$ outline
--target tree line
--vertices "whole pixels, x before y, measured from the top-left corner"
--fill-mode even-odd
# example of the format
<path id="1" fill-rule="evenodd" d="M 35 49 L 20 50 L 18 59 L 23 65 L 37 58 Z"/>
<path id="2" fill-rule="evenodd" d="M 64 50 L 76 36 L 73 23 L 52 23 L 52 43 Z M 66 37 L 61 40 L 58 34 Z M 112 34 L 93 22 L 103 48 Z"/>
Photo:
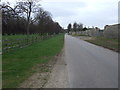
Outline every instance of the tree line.
<path id="1" fill-rule="evenodd" d="M 2 7 L 0 8 L 2 11 L 2 32 L 3 36 L 5 34 L 11 35 L 9 34 L 33 34 L 38 33 L 42 35 L 48 33 L 48 34 L 52 34 L 56 33 L 57 34 L 61 32 L 62 28 L 59 24 L 58 22 L 53 21 L 51 13 L 45 10 L 41 7 L 40 6 L 42 5 L 37 4 L 37 2 L 27 0 L 29 1 L 25 2 L 19 2 L 17 3 L 13 6 L 11 6 L 9 2 L 5 3 L 2 3 L 0 6 Z"/>
<path id="2" fill-rule="evenodd" d="M 69 33 L 71 31 L 77 32 L 78 31 L 86 31 L 87 29 L 85 26 L 84 28 L 82 23 L 78 23 L 74 22 L 73 25 L 70 23 L 68 24 L 67 29 L 67 33 Z"/>

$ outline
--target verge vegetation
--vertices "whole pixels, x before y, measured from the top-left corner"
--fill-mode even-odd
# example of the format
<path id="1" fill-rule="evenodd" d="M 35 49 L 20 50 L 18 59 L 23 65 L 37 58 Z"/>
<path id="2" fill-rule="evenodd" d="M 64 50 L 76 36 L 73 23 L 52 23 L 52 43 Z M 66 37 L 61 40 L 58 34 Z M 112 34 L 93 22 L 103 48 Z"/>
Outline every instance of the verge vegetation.
<path id="1" fill-rule="evenodd" d="M 63 47 L 64 35 L 62 34 L 60 34 L 56 36 L 46 40 L 41 41 L 31 45 L 31 46 L 21 49 L 16 49 L 18 50 L 11 51 L 7 53 L 3 54 L 3 58 L 2 63 L 3 73 L 2 73 L 3 75 L 2 80 L 3 78 L 3 83 L 2 87 L 5 88 L 15 88 L 19 86 L 20 84 L 21 83 L 29 77 L 34 73 L 36 72 L 36 70 L 32 68 L 39 64 L 41 65 L 43 64 L 47 64 L 51 59 L 52 61 L 52 58 L 60 52 Z M 46 72 L 49 71 L 44 68 L 43 70 L 43 67 L 39 67 L 39 68 L 41 71 L 42 72 Z"/>
<path id="2" fill-rule="evenodd" d="M 120 43 L 120 39 L 107 38 L 103 37 L 94 37 L 94 39 L 89 40 L 91 39 L 87 40 L 84 40 L 94 44 L 105 47 L 106 48 L 110 49 L 117 52 L 120 52 L 119 47 Z"/>
<path id="3" fill-rule="evenodd" d="M 116 52 L 120 52 L 119 45 L 120 47 L 120 39 L 118 38 L 113 38 L 99 37 L 93 37 L 85 35 L 81 35 L 73 34 L 72 36 L 76 37 L 80 37 L 81 39 L 91 43 L 94 44 L 101 46 L 105 48 L 107 48 Z"/>

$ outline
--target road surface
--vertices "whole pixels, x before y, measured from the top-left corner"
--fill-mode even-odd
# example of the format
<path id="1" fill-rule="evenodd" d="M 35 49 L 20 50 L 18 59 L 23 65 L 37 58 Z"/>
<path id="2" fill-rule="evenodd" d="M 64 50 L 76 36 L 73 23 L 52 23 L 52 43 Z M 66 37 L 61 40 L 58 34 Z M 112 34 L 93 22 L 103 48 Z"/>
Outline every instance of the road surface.
<path id="1" fill-rule="evenodd" d="M 65 37 L 65 58 L 67 65 L 68 74 L 69 80 L 70 88 L 117 88 L 118 86 L 118 53 L 112 51 L 98 46 L 92 44 L 85 41 L 79 39 L 66 34 Z"/>

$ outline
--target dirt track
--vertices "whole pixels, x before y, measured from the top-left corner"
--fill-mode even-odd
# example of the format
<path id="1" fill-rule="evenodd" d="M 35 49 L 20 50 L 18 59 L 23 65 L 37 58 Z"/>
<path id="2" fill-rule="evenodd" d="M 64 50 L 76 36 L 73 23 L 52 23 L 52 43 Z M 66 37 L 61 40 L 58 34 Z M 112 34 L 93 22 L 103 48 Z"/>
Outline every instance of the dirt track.
<path id="1" fill-rule="evenodd" d="M 64 59 L 64 51 L 63 49 L 61 53 L 58 57 L 58 58 L 57 62 L 54 67 L 51 74 L 49 79 L 45 86 L 43 87 L 46 88 L 69 88 L 68 79 L 68 75 L 66 67 L 66 63 Z"/>

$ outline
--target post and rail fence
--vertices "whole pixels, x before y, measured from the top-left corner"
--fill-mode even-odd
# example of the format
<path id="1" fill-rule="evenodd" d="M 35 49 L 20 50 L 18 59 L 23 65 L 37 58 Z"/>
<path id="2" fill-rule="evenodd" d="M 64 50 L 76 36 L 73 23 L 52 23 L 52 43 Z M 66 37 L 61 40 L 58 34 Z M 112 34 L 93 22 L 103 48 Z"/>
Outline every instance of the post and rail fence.
<path id="1" fill-rule="evenodd" d="M 23 48 L 28 46 L 34 43 L 47 39 L 52 37 L 55 35 L 47 35 L 43 36 L 36 36 L 21 38 L 11 38 L 13 39 L 9 38 L 6 38 L 2 39 L 2 53 L 8 52 L 15 49 L 19 48 Z"/>

